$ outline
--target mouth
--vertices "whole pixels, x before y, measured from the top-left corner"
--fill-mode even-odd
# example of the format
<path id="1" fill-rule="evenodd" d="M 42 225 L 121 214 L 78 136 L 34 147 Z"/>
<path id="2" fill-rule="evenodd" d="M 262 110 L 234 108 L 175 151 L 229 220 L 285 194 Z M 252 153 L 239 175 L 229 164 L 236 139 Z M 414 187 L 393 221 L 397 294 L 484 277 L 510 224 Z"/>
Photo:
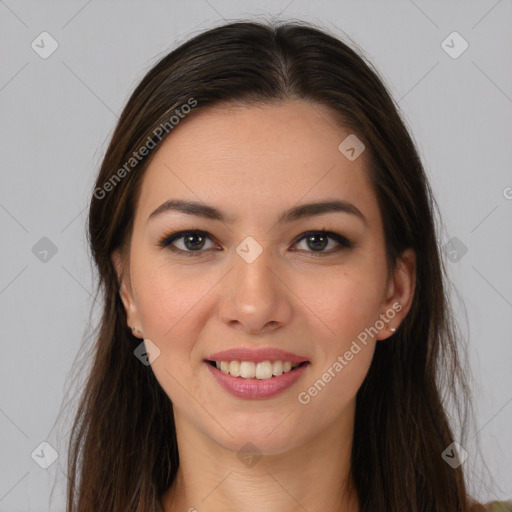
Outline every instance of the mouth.
<path id="1" fill-rule="evenodd" d="M 309 360 L 298 363 L 287 361 L 278 360 L 272 361 L 267 360 L 258 362 L 233 360 L 231 361 L 223 361 L 205 360 L 206 363 L 227 375 L 241 379 L 264 380 L 268 380 L 273 379 L 287 373 L 295 371 L 302 367 L 310 364 Z"/>
<path id="2" fill-rule="evenodd" d="M 246 399 L 256 399 L 260 400 L 273 398 L 290 389 L 302 378 L 306 375 L 310 361 L 304 361 L 299 357 L 293 356 L 297 361 L 269 360 L 261 360 L 252 354 L 256 361 L 233 360 L 229 361 L 220 361 L 208 359 L 204 360 L 205 366 L 217 383 L 226 391 L 237 398 Z"/>

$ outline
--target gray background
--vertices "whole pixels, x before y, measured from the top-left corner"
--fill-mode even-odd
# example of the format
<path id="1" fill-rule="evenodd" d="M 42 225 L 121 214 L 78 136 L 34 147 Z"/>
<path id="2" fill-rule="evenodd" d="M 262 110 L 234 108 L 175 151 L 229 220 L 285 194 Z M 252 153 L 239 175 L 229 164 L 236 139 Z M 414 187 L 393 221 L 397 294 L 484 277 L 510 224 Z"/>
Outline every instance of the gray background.
<path id="1" fill-rule="evenodd" d="M 0 512 L 64 510 L 65 458 L 65 435 L 69 429 L 70 411 L 57 415 L 80 386 L 71 367 L 79 349 L 88 345 L 99 309 L 93 298 L 95 279 L 85 238 L 86 210 L 94 179 L 117 118 L 130 93 L 154 62 L 187 38 L 226 20 L 274 15 L 317 22 L 341 37 L 350 36 L 378 68 L 398 102 L 421 153 L 445 222 L 442 244 L 455 237 L 468 249 L 464 255 L 456 241 L 447 263 L 450 277 L 465 305 L 452 296 L 463 330 L 468 336 L 468 350 L 473 374 L 477 424 L 471 438 L 479 431 L 481 449 L 492 476 L 485 486 L 480 483 L 481 463 L 471 442 L 464 446 L 470 455 L 464 464 L 474 481 L 472 490 L 483 499 L 512 498 L 512 356 L 512 280 L 511 263 L 512 177 L 512 58 L 512 1 L 330 1 L 309 3 L 303 0 L 267 1 L 190 0 L 186 2 L 143 1 L 79 1 L 57 2 L 0 0 L 1 45 L 0 92 L 1 124 L 1 161 L 0 218 L 2 238 L 0 293 L 2 348 L 0 383 Z M 454 59 L 441 46 L 451 32 L 458 31 L 470 47 Z M 46 441 L 60 454 L 56 462 L 44 470 L 31 456 L 34 450 L 48 458 L 52 450 L 39 444 Z M 45 30 L 58 42 L 58 49 L 45 60 L 30 46 L 34 40 L 46 52 L 51 42 L 38 36 Z M 454 52 L 461 49 L 460 41 L 447 39 Z M 49 239 L 58 252 L 53 253 L 44 237 Z"/>

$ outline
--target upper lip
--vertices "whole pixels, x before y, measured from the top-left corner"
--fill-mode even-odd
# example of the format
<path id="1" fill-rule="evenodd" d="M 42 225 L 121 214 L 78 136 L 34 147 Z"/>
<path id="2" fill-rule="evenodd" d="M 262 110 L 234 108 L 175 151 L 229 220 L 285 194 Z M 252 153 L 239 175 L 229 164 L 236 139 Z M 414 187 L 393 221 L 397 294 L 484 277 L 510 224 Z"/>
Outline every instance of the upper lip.
<path id="1" fill-rule="evenodd" d="M 299 355 L 288 352 L 275 348 L 263 348 L 257 349 L 241 348 L 242 347 L 220 351 L 210 355 L 206 360 L 213 361 L 250 361 L 254 362 L 271 361 L 289 361 L 293 363 L 300 363 L 308 361 L 308 359 Z"/>

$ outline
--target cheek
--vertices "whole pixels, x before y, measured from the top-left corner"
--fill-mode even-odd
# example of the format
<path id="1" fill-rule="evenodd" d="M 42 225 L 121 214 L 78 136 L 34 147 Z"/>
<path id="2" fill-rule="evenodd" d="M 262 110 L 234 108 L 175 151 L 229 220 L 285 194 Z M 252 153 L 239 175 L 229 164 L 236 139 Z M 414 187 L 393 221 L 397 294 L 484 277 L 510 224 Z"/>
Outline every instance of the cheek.
<path id="1" fill-rule="evenodd" d="M 144 269 L 138 276 L 134 276 L 133 283 L 140 320 L 144 328 L 145 337 L 153 341 L 161 352 L 151 365 L 154 375 L 175 406 L 182 409 L 190 406 L 190 396 L 200 396 L 199 384 L 191 377 L 197 372 L 197 343 L 208 317 L 211 313 L 207 311 L 208 295 L 217 280 L 209 278 L 209 274 L 202 273 L 200 278 L 197 271 L 195 277 L 186 269 L 182 270 L 170 265 L 157 265 L 153 264 L 153 268 L 149 265 L 138 267 Z"/>
<path id="2" fill-rule="evenodd" d="M 380 268 L 374 272 L 362 266 L 329 271 L 323 279 L 316 279 L 298 293 L 299 297 L 305 297 L 304 302 L 306 306 L 305 313 L 312 318 L 317 318 L 327 339 L 336 340 L 339 346 L 356 337 L 361 331 L 373 325 L 379 316 L 383 295 L 384 283 Z"/>
<path id="3" fill-rule="evenodd" d="M 209 274 L 197 272 L 195 276 L 192 272 L 192 268 L 178 268 L 174 266 L 164 264 L 146 263 L 141 260 L 138 265 L 139 272 L 133 274 L 132 280 L 140 320 L 145 330 L 145 335 L 157 343 L 162 350 L 173 348 L 181 350 L 187 349 L 188 341 L 195 338 L 194 331 L 199 331 L 203 323 L 205 299 L 215 283 L 212 275 L 210 280 Z M 180 340 L 174 345 L 171 340 Z"/>
<path id="4" fill-rule="evenodd" d="M 300 391 L 299 402 L 322 412 L 323 421 L 330 422 L 352 402 L 367 374 L 372 361 L 376 342 L 370 329 L 379 317 L 381 302 L 381 289 L 373 283 L 379 282 L 376 275 L 374 280 L 370 279 L 366 273 L 351 272 L 347 270 L 333 275 L 310 294 L 307 305 L 310 331 L 313 335 L 312 324 L 318 324 L 322 334 L 315 335 L 317 364 L 311 368 L 311 374 Z"/>

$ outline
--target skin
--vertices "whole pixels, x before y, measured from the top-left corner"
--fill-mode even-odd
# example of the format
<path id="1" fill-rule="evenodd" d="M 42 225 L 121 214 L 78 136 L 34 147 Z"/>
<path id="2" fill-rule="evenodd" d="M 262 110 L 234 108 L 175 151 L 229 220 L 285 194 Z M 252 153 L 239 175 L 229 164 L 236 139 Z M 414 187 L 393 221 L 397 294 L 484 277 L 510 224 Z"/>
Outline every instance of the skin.
<path id="1" fill-rule="evenodd" d="M 138 327 L 140 339 L 150 339 L 161 351 L 150 367 L 174 406 L 180 461 L 177 479 L 161 498 L 165 512 L 194 510 L 207 511 L 358 511 L 359 503 L 349 476 L 356 394 L 369 369 L 377 340 L 384 340 L 392 334 L 387 326 L 379 331 L 335 377 L 308 404 L 301 404 L 297 397 L 325 373 L 365 328 L 372 326 L 397 302 L 403 307 L 388 324 L 397 329 L 410 308 L 415 286 L 415 254 L 406 250 L 392 275 L 387 272 L 383 226 L 375 194 L 366 172 L 366 152 L 351 162 L 337 148 L 351 132 L 336 124 L 328 108 L 299 100 L 264 106 L 234 106 L 198 111 L 183 120 L 159 148 L 143 177 L 128 253 L 113 253 L 129 327 Z M 253 400 L 234 397 L 218 385 L 203 361 L 210 353 L 233 347 L 277 347 L 305 357 L 311 362 L 303 377 L 288 390 L 271 399 Z M 296 205 L 325 199 L 342 199 L 355 205 L 366 217 L 366 224 L 353 214 L 333 212 L 298 220 L 283 226 L 275 224 L 279 213 Z M 200 201 L 238 218 L 233 225 L 170 211 L 148 220 L 149 214 L 170 198 Z M 322 257 L 315 257 L 315 245 L 297 238 L 306 231 L 324 229 L 346 236 L 355 246 L 330 253 L 339 243 L 329 238 Z M 174 247 L 200 254 L 191 258 L 158 246 L 160 238 L 188 228 L 206 231 L 213 238 L 187 246 L 183 238 L 174 241 Z M 238 255 L 235 248 L 249 235 L 263 248 L 259 257 L 250 264 Z M 249 441 L 264 455 L 255 464 L 247 467 L 236 454 Z"/>

